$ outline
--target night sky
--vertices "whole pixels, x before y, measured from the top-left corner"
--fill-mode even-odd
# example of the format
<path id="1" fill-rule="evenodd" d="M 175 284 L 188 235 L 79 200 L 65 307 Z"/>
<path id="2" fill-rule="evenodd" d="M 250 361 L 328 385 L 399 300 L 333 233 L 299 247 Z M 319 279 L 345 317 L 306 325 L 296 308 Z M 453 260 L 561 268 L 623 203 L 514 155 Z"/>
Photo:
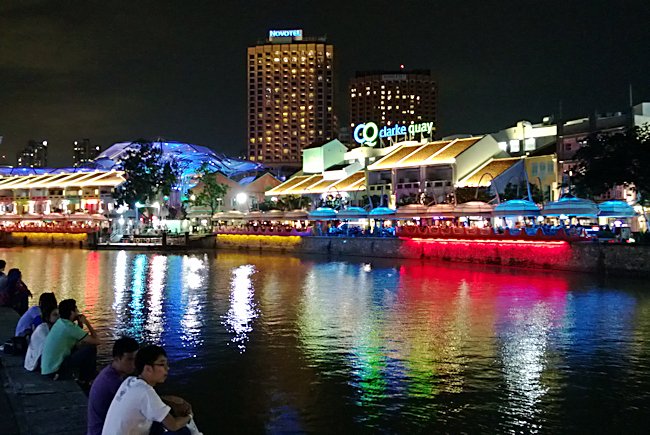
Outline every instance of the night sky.
<path id="1" fill-rule="evenodd" d="M 561 100 L 565 117 L 585 116 L 594 111 L 609 112 L 625 110 L 629 100 L 628 83 L 633 85 L 634 102 L 650 101 L 650 0 L 607 1 L 508 1 L 467 0 L 463 1 L 334 1 L 243 1 L 223 0 L 201 1 L 116 1 L 74 1 L 0 0 L 0 136 L 5 136 L 0 148 L 10 164 L 15 163 L 15 153 L 32 138 L 50 141 L 50 167 L 71 164 L 71 141 L 87 137 L 104 148 L 112 142 L 157 137 L 200 144 L 231 155 L 241 154 L 246 147 L 246 47 L 265 37 L 270 29 L 304 29 L 305 36 L 326 35 L 335 46 L 338 111 L 342 126 L 347 123 L 347 81 L 358 70 L 396 69 L 402 63 L 408 69 L 431 68 L 439 83 L 439 134 L 484 133 L 507 127 L 524 118 L 537 123 L 543 116 L 555 113 Z"/>

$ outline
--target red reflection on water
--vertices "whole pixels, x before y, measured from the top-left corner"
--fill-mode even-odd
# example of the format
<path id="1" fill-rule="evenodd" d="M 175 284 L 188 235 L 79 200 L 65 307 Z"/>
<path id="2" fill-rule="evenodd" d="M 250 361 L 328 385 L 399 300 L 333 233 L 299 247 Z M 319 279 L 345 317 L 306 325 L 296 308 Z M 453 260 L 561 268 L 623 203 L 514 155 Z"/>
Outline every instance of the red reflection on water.
<path id="1" fill-rule="evenodd" d="M 86 255 L 85 294 L 85 309 L 89 312 L 93 312 L 93 310 L 98 301 L 99 295 L 99 286 L 100 264 L 99 253 L 95 251 L 91 251 Z"/>

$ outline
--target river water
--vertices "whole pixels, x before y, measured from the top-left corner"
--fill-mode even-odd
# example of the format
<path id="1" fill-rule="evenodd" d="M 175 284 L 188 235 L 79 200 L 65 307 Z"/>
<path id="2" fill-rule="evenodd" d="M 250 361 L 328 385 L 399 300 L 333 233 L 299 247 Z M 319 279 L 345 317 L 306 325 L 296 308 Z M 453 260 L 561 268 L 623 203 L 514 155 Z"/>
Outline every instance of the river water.
<path id="1" fill-rule="evenodd" d="M 45 291 L 55 291 L 59 300 L 72 297 L 104 337 L 99 356 L 107 362 L 112 339 L 123 334 L 166 347 L 171 363 L 170 377 L 160 391 L 181 395 L 193 404 L 198 425 L 206 433 L 527 433 L 646 432 L 650 405 L 650 291 L 647 281 L 538 271 L 404 261 L 343 259 L 206 252 L 171 254 L 31 248 L 0 249 L 9 267 L 18 267 L 35 296 Z"/>

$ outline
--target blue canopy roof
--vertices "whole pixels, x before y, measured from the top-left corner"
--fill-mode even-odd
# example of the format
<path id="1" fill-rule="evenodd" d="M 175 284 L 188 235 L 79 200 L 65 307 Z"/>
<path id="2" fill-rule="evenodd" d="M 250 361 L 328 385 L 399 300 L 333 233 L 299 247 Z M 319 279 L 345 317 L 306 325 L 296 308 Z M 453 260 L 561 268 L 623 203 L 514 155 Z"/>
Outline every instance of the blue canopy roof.
<path id="1" fill-rule="evenodd" d="M 601 217 L 624 218 L 633 217 L 637 215 L 633 207 L 628 204 L 624 201 L 616 200 L 612 200 L 610 201 L 606 201 L 598 204 L 599 211 L 598 216 Z"/>
<path id="2" fill-rule="evenodd" d="M 334 209 L 327 207 L 320 207 L 315 210 L 309 213 L 308 216 L 309 220 L 333 220 L 337 219 L 337 213 Z"/>
<path id="3" fill-rule="evenodd" d="M 541 213 L 539 207 L 531 201 L 518 199 L 506 201 L 497 205 L 494 210 L 494 216 L 537 216 Z"/>
<path id="4" fill-rule="evenodd" d="M 547 203 L 542 211 L 542 215 L 547 216 L 558 216 L 562 215 L 580 217 L 596 217 L 598 214 L 598 206 L 593 201 L 574 197 L 567 195 L 556 201 Z"/>

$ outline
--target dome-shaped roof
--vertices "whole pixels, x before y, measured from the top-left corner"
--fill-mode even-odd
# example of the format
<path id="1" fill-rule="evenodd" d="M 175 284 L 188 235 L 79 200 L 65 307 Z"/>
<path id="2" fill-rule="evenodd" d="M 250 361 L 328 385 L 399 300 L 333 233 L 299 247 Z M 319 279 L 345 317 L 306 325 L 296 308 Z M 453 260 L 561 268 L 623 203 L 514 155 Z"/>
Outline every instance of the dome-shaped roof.
<path id="1" fill-rule="evenodd" d="M 579 198 L 567 195 L 556 201 L 547 203 L 542 210 L 541 214 L 545 216 L 558 216 L 562 215 L 580 217 L 596 217 L 598 214 L 598 206 L 591 200 Z"/>
<path id="2" fill-rule="evenodd" d="M 315 210 L 309 213 L 308 216 L 309 220 L 333 220 L 337 219 L 337 213 L 334 209 L 327 207 L 320 207 Z"/>
<path id="3" fill-rule="evenodd" d="M 612 200 L 598 204 L 599 211 L 598 216 L 603 217 L 622 218 L 633 217 L 637 215 L 633 207 L 628 204 L 624 201 L 616 200 Z"/>
<path id="4" fill-rule="evenodd" d="M 537 216 L 541 213 L 539 207 L 531 201 L 518 199 L 506 201 L 497 205 L 494 210 L 494 216 Z"/>

